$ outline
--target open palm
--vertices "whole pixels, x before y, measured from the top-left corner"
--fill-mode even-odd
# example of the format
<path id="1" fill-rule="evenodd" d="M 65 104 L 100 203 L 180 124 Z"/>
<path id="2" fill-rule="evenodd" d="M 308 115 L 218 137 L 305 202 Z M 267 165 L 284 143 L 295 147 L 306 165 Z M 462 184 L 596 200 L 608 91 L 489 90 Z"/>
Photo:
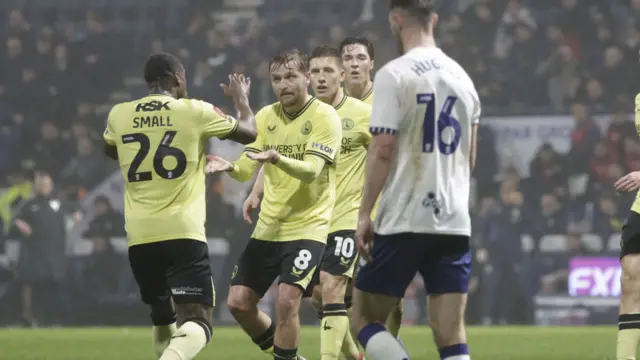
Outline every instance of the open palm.
<path id="1" fill-rule="evenodd" d="M 207 163 L 205 168 L 205 172 L 208 173 L 222 172 L 229 171 L 233 169 L 233 164 L 221 157 L 213 155 L 207 155 Z"/>

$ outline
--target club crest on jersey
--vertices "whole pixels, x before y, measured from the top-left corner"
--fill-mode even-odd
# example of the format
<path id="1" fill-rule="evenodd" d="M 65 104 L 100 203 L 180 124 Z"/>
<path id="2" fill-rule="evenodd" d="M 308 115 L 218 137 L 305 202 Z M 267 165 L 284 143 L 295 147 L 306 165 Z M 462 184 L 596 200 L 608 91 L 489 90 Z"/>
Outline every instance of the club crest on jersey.
<path id="1" fill-rule="evenodd" d="M 301 134 L 306 135 L 310 134 L 312 130 L 312 125 L 311 121 L 307 120 L 303 125 L 301 129 Z"/>
<path id="2" fill-rule="evenodd" d="M 433 192 L 428 192 L 426 197 L 422 200 L 422 205 L 427 208 L 432 208 L 435 216 L 437 218 L 444 221 L 447 221 L 453 218 L 454 214 L 449 214 L 445 212 L 443 205 L 436 197 L 436 194 Z"/>
<path id="3" fill-rule="evenodd" d="M 346 131 L 353 129 L 354 125 L 354 121 L 352 119 L 348 118 L 344 118 L 343 120 L 342 118 L 342 126 L 343 130 L 348 130 Z"/>

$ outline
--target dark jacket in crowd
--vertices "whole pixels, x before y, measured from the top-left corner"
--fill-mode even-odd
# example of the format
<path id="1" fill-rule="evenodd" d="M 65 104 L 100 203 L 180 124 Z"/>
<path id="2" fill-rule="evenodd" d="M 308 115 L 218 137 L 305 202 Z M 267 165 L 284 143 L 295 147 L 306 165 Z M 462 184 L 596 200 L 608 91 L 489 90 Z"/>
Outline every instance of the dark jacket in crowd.
<path id="1" fill-rule="evenodd" d="M 38 196 L 26 202 L 15 218 L 25 221 L 31 228 L 32 232 L 30 236 L 26 236 L 20 233 L 14 225 L 12 231 L 16 238 L 21 239 L 21 244 L 18 263 L 18 275 L 22 281 L 29 283 L 38 282 L 58 282 L 63 279 L 66 267 L 66 230 L 65 217 L 61 201 L 57 198 Z"/>

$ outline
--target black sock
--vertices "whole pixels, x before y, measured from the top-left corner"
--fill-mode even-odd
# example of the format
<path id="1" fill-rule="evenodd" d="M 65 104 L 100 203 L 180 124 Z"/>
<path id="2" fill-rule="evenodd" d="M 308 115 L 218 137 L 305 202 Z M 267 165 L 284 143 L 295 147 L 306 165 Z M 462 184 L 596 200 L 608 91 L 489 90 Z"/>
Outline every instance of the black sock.
<path id="1" fill-rule="evenodd" d="M 344 301 L 346 308 L 346 309 L 350 309 L 352 306 L 352 296 L 345 296 Z"/>
<path id="2" fill-rule="evenodd" d="M 277 347 L 279 346 L 274 346 L 274 360 L 297 360 L 297 348 L 291 349 L 284 349 Z"/>
<path id="3" fill-rule="evenodd" d="M 260 347 L 260 349 L 264 351 L 269 349 L 274 346 L 275 326 L 273 322 L 272 322 L 268 329 L 263 334 L 252 339 L 253 342 Z"/>

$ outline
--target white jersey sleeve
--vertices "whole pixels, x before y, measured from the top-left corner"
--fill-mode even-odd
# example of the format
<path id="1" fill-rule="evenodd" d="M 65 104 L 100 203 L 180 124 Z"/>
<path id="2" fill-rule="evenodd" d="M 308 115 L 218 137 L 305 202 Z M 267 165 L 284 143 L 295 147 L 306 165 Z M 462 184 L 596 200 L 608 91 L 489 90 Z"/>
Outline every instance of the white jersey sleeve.
<path id="1" fill-rule="evenodd" d="M 372 115 L 370 121 L 370 130 L 372 134 L 390 134 L 395 135 L 398 129 L 399 123 L 402 117 L 401 109 L 401 86 L 399 77 L 388 68 L 384 68 L 376 73 L 374 84 L 374 101 L 372 105 Z"/>
<path id="2" fill-rule="evenodd" d="M 478 123 L 481 111 L 479 98 L 472 81 L 460 65 L 437 48 L 417 48 L 390 62 L 380 69 L 375 79 L 371 132 L 375 134 L 396 134 L 396 154 L 382 192 L 375 222 L 375 233 L 387 235 L 407 232 L 434 234 L 471 235 L 471 222 L 469 213 L 471 137 L 473 126 Z"/>

